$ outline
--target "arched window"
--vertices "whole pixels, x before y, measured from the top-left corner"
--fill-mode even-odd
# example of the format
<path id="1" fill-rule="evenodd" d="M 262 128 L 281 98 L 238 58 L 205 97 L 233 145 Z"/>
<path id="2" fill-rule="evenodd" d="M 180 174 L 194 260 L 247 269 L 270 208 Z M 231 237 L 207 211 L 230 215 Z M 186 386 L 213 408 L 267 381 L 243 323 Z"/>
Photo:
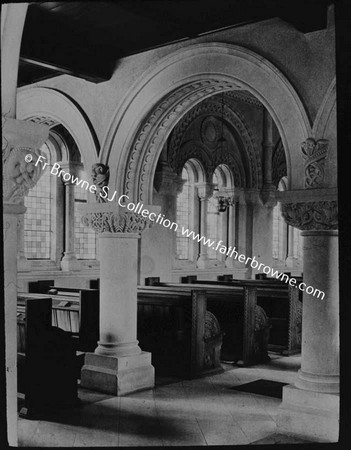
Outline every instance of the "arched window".
<path id="1" fill-rule="evenodd" d="M 212 197 L 209 199 L 208 206 L 207 237 L 212 240 L 217 242 L 222 240 L 222 244 L 228 247 L 235 242 L 228 242 L 233 239 L 234 233 L 234 215 L 231 209 L 233 207 L 231 203 L 223 212 L 219 212 L 218 203 L 218 197 L 222 197 L 227 200 L 233 197 L 233 178 L 230 170 L 226 165 L 222 164 L 215 169 L 212 177 L 213 193 Z M 213 259 L 224 260 L 225 256 L 213 248 L 208 248 L 208 258 Z"/>
<path id="2" fill-rule="evenodd" d="M 39 180 L 35 187 L 29 191 L 28 195 L 24 198 L 24 204 L 27 209 L 24 218 L 24 254 L 27 259 L 41 259 L 43 260 L 52 258 L 52 251 L 53 219 L 52 203 L 53 195 L 53 185 L 50 172 L 52 165 L 52 159 L 47 143 L 40 148 L 42 155 L 46 158 L 45 162 L 49 164 L 43 171 Z"/>
<path id="3" fill-rule="evenodd" d="M 287 256 L 288 231 L 288 227 L 281 215 L 281 210 L 279 202 L 273 209 L 273 258 L 279 261 L 284 261 L 284 263 Z M 284 191 L 286 188 L 286 177 L 284 177 L 279 181 L 278 188 L 279 191 Z"/>
<path id="4" fill-rule="evenodd" d="M 176 221 L 178 225 L 176 240 L 176 248 L 178 259 L 186 260 L 190 259 L 189 244 L 189 238 L 183 236 L 181 231 L 183 227 L 189 229 L 190 225 L 190 220 L 191 208 L 192 204 L 190 196 L 191 188 L 191 178 L 190 174 L 191 168 L 188 164 L 183 169 L 181 175 L 183 182 L 184 182 L 181 193 L 177 195 L 177 200 Z"/>
<path id="5" fill-rule="evenodd" d="M 302 249 L 302 238 L 298 229 L 288 226 L 281 215 L 280 204 L 277 204 L 273 210 L 273 258 L 282 263 L 285 263 L 287 258 L 301 264 L 303 256 Z M 283 177 L 278 184 L 278 190 L 282 191 L 286 190 L 287 182 L 286 177 Z M 291 264 L 290 260 L 289 264 Z"/>
<path id="6" fill-rule="evenodd" d="M 197 247 L 198 243 L 187 237 L 182 234 L 182 229 L 187 229 L 196 233 L 199 233 L 199 221 L 198 217 L 199 211 L 199 201 L 195 193 L 195 186 L 199 181 L 203 181 L 204 177 L 202 166 L 196 159 L 190 159 L 185 164 L 181 173 L 181 177 L 184 184 L 181 191 L 177 196 L 176 205 L 176 221 L 178 225 L 176 236 L 176 249 L 177 259 L 182 260 L 194 261 L 195 257 L 197 254 Z"/>
<path id="7" fill-rule="evenodd" d="M 88 194 L 87 190 L 78 186 L 73 186 L 64 182 L 63 178 L 58 176 L 58 171 L 51 173 L 52 166 L 57 162 L 63 171 L 88 182 L 90 181 L 88 176 L 85 172 L 77 145 L 67 131 L 59 125 L 50 130 L 49 140 L 41 147 L 41 152 L 45 159 L 46 165 L 36 186 L 30 190 L 24 201 L 27 210 L 24 216 L 23 227 L 23 241 L 19 250 L 29 260 L 42 260 L 47 262 L 40 266 L 40 261 L 34 266 L 49 269 L 60 269 L 66 253 L 74 254 L 79 260 L 96 260 L 96 236 L 94 231 L 84 226 L 81 222 L 81 215 L 78 209 L 78 204 L 86 203 L 88 199 Z M 74 232 L 74 248 L 72 240 L 68 239 L 67 226 L 72 227 Z M 69 192 L 74 188 L 74 211 L 70 202 L 72 198 Z M 75 172 L 77 168 L 81 168 L 79 175 Z"/>

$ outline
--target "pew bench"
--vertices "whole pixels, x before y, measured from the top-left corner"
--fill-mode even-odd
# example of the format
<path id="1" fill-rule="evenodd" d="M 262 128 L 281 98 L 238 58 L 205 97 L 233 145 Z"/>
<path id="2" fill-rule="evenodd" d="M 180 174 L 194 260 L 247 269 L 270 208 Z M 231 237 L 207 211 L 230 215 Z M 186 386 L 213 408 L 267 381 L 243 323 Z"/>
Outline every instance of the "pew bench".
<path id="1" fill-rule="evenodd" d="M 77 380 L 76 373 L 76 357 L 74 345 L 71 337 L 62 330 L 51 325 L 52 317 L 52 300 L 47 297 L 31 297 L 29 293 L 27 296 L 19 296 L 17 303 L 17 344 L 18 392 L 24 394 L 24 405 L 20 411 L 20 417 L 33 418 L 42 413 L 64 406 L 72 406 L 78 402 Z"/>
<path id="2" fill-rule="evenodd" d="M 215 316 L 207 310 L 207 301 L 205 293 L 202 289 L 183 290 L 152 287 L 138 287 L 137 295 L 138 321 L 137 332 L 140 345 L 143 349 L 152 353 L 153 364 L 158 372 L 170 375 L 184 376 L 188 378 L 194 378 L 211 374 L 222 372 L 223 370 L 220 364 L 220 350 L 222 342 L 222 333 L 218 322 Z"/>
<path id="3" fill-rule="evenodd" d="M 207 301 L 207 307 L 208 311 L 212 312 L 219 322 L 221 329 L 224 332 L 221 356 L 222 361 L 228 361 L 235 362 L 239 365 L 250 365 L 267 361 L 269 360 L 267 349 L 267 336 L 269 332 L 269 321 L 262 308 L 257 305 L 257 290 L 256 286 L 248 287 L 239 286 L 234 288 L 230 286 L 215 286 L 196 284 L 160 283 L 156 286 L 143 288 L 148 289 L 157 288 L 161 291 L 165 292 L 174 290 L 179 293 L 183 293 L 190 292 L 194 289 L 205 289 Z"/>
<path id="4" fill-rule="evenodd" d="M 76 345 L 76 350 L 82 352 L 91 352 L 95 350 L 99 336 L 99 291 L 90 289 L 66 288 L 51 286 L 47 286 L 47 294 L 40 293 L 20 294 L 18 295 L 29 295 L 33 298 L 36 296 L 50 298 L 52 299 L 52 325 L 60 328 L 69 333 L 74 338 Z"/>
<path id="5" fill-rule="evenodd" d="M 286 356 L 302 352 L 301 351 L 302 321 L 302 302 L 303 292 L 294 286 L 291 286 L 280 280 L 270 278 L 257 280 L 238 280 L 216 281 L 198 280 L 196 285 L 237 287 L 242 286 L 253 286 L 257 287 L 257 304 L 263 308 L 270 319 L 272 327 L 270 331 L 269 350 L 278 352 Z M 302 277 L 294 277 L 297 281 L 297 285 L 302 281 Z"/>

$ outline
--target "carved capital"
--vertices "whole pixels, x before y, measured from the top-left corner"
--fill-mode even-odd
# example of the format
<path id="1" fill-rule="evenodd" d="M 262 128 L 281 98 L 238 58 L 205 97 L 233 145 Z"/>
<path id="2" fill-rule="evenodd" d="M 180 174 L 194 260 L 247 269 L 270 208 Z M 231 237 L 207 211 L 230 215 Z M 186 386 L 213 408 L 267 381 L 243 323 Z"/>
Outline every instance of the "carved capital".
<path id="1" fill-rule="evenodd" d="M 327 140 L 323 139 L 316 141 L 312 138 L 308 138 L 307 140 L 303 142 L 301 146 L 302 154 L 305 161 L 304 167 L 305 181 L 305 188 L 307 189 L 319 187 L 323 184 L 325 174 L 324 170 L 325 160 L 327 156 L 329 144 Z"/>
<path id="2" fill-rule="evenodd" d="M 155 186 L 158 193 L 162 195 L 172 195 L 176 196 L 182 191 L 185 181 L 174 171 L 165 163 L 161 163 L 161 171 L 156 171 L 155 176 Z"/>
<path id="3" fill-rule="evenodd" d="M 315 201 L 311 202 L 291 203 L 281 203 L 281 209 L 282 215 L 288 225 L 290 225 L 301 230 L 334 230 L 338 229 L 338 209 L 336 201 Z"/>
<path id="4" fill-rule="evenodd" d="M 115 233 L 141 233 L 149 224 L 149 220 L 136 213 L 128 212 L 119 213 L 117 212 L 89 212 L 82 217 L 82 223 L 86 226 L 91 228 L 98 233 L 108 232 Z"/>
<path id="5" fill-rule="evenodd" d="M 28 194 L 29 189 L 34 187 L 41 175 L 43 167 L 41 162 L 37 162 L 40 154 L 39 147 L 44 143 L 48 136 L 48 127 L 41 125 L 37 125 L 13 119 L 2 117 L 2 151 L 3 173 L 3 199 L 4 203 L 20 204 L 23 200 L 24 196 Z"/>
<path id="6" fill-rule="evenodd" d="M 213 194 L 214 185 L 210 183 L 200 183 L 196 185 L 197 189 L 198 196 L 201 202 L 202 201 L 209 199 Z"/>

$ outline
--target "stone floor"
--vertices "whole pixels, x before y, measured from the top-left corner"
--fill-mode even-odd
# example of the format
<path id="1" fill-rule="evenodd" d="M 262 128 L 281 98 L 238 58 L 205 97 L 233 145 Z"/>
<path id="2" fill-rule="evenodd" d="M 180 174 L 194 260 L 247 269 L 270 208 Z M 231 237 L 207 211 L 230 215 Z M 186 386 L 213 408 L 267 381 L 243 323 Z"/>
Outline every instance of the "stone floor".
<path id="1" fill-rule="evenodd" d="M 294 381 L 300 362 L 300 356 L 283 357 L 271 354 L 271 363 L 249 368 L 241 368 L 228 364 L 224 365 L 224 373 L 195 380 L 157 380 L 156 389 L 127 395 L 119 398 L 104 394 L 79 389 L 81 405 L 72 409 L 59 411 L 44 420 L 29 420 L 18 418 L 19 446 L 37 447 L 48 446 L 82 447 L 87 446 L 165 446 L 226 445 L 300 443 L 308 441 L 278 434 L 276 427 L 276 420 L 280 399 L 232 390 L 233 386 L 261 379 L 290 383 Z"/>

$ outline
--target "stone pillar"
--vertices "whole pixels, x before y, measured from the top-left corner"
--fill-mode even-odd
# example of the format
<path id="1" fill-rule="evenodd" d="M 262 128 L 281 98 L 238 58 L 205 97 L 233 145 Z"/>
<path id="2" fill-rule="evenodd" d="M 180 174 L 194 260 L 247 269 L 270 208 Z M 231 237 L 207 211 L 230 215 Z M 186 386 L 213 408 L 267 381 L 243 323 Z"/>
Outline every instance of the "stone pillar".
<path id="1" fill-rule="evenodd" d="M 294 252 L 294 228 L 290 226 L 288 226 L 287 234 L 288 236 L 287 255 L 287 257 L 285 263 L 286 267 L 293 268 L 294 266 L 295 257 Z"/>
<path id="2" fill-rule="evenodd" d="M 200 200 L 200 236 L 205 236 L 207 239 L 207 227 L 208 205 L 208 199 L 212 196 L 213 192 L 213 185 L 209 183 L 202 183 L 197 185 L 198 196 Z M 208 257 L 207 246 L 200 243 L 199 254 L 197 261 L 197 267 L 201 269 L 206 269 L 208 266 Z"/>
<path id="3" fill-rule="evenodd" d="M 272 118 L 269 113 L 265 108 L 263 111 L 263 137 L 262 144 L 263 166 L 263 186 L 260 194 L 261 200 L 263 204 L 274 198 L 275 187 L 272 182 L 272 167 L 273 141 L 273 123 Z"/>
<path id="4" fill-rule="evenodd" d="M 338 438 L 339 422 L 339 305 L 338 284 L 338 236 L 337 201 L 325 199 L 317 201 L 286 203 L 282 203 L 282 215 L 289 225 L 303 230 L 302 234 L 304 241 L 303 281 L 306 289 L 310 286 L 323 292 L 320 296 L 304 291 L 303 296 L 302 341 L 301 367 L 295 384 L 283 387 L 283 399 L 279 416 L 278 426 L 281 431 L 305 436 L 318 440 L 335 442 Z"/>
<path id="5" fill-rule="evenodd" d="M 99 241 L 100 267 L 100 338 L 95 353 L 86 353 L 85 362 L 81 372 L 81 386 L 90 389 L 105 392 L 118 396 L 139 390 L 154 387 L 154 369 L 151 363 L 151 353 L 141 351 L 137 339 L 137 280 L 138 242 L 141 232 L 147 227 L 147 219 L 138 214 L 126 212 L 124 208 L 118 208 L 117 203 L 107 204 L 101 203 L 84 207 L 89 211 L 95 208 L 94 212 L 88 212 L 82 219 L 84 224 L 91 227 L 100 234 Z"/>
<path id="6" fill-rule="evenodd" d="M 80 270 L 81 266 L 79 261 L 77 260 L 75 252 L 75 234 L 74 230 L 75 208 L 75 185 L 70 181 L 66 181 L 63 177 L 63 181 L 65 193 L 65 247 L 64 255 L 61 261 L 61 267 L 62 271 Z M 78 176 L 77 169 L 77 165 L 70 163 L 65 165 L 60 163 L 61 168 L 67 173 L 73 176 Z"/>
<path id="7" fill-rule="evenodd" d="M 49 129 L 45 126 L 3 117 L 2 124 L 3 190 L 3 231 L 4 253 L 3 257 L 4 265 L 5 323 L 5 343 L 7 423 L 8 440 L 11 446 L 17 445 L 17 321 L 17 261 L 18 239 L 18 224 L 25 211 L 23 200 L 29 189 L 35 185 L 41 175 L 42 165 L 34 166 L 38 155 L 36 151 L 47 140 Z"/>

